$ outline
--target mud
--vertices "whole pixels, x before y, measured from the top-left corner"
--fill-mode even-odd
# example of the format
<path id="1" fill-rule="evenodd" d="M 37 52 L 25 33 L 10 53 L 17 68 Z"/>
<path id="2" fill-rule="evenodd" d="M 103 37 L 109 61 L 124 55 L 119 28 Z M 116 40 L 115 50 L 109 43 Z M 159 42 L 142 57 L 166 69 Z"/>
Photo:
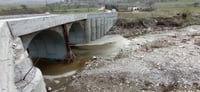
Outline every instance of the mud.
<path id="1" fill-rule="evenodd" d="M 114 58 L 120 51 L 120 50 L 128 45 L 130 41 L 126 39 L 119 35 L 108 35 L 96 40 L 91 42 L 87 44 L 77 44 L 77 45 L 72 47 L 72 50 L 75 55 L 76 55 L 75 62 L 68 64 L 64 61 L 41 59 L 38 61 L 36 65 L 42 72 L 43 73 L 47 88 L 51 90 L 51 91 L 54 90 L 59 89 L 63 86 L 65 86 L 62 84 L 66 84 L 68 83 L 74 78 L 73 75 L 79 72 L 86 66 L 86 62 L 89 62 L 92 58 L 94 61 L 95 57 L 101 56 L 102 57 Z M 119 41 L 120 39 L 120 43 Z"/>
<path id="2" fill-rule="evenodd" d="M 87 64 L 83 71 L 73 76 L 72 80 L 68 83 L 62 85 L 62 87 L 53 92 L 189 92 L 187 91 L 194 92 L 198 92 L 200 89 L 200 44 L 200 26 L 192 26 L 183 29 L 177 30 L 164 31 L 159 33 L 149 34 L 143 35 L 130 40 L 131 41 L 128 47 L 124 48 L 114 59 L 103 57 L 99 57 L 98 59 L 88 63 Z"/>

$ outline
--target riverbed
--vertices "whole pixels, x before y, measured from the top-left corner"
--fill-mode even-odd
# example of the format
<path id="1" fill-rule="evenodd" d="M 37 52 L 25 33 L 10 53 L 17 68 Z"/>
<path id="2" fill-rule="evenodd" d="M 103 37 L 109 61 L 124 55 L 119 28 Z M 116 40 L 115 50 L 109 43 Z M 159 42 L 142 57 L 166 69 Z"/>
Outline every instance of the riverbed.
<path id="1" fill-rule="evenodd" d="M 73 63 L 69 64 L 63 63 L 62 61 L 46 60 L 40 60 L 37 64 L 36 66 L 40 68 L 44 76 L 45 81 L 48 88 L 52 90 L 58 89 L 60 86 L 61 85 L 67 83 L 71 80 L 70 77 L 75 74 L 81 71 L 85 67 L 86 63 L 86 62 L 90 62 L 92 59 L 100 57 L 105 57 L 114 58 L 122 49 L 127 47 L 130 42 L 130 41 L 123 37 L 119 35 L 107 35 L 97 40 L 91 42 L 87 44 L 78 44 L 74 46 L 72 46 L 73 53 L 74 53 L 76 57 Z"/>
<path id="2" fill-rule="evenodd" d="M 101 40 L 88 44 L 82 45 L 77 45 L 73 50 L 80 59 L 76 62 L 72 64 L 68 65 L 59 64 L 54 69 L 52 64 L 52 71 L 49 70 L 49 65 L 46 69 L 51 72 L 47 72 L 44 76 L 49 90 L 53 92 L 142 92 L 189 92 L 198 92 L 200 88 L 200 26 L 196 25 L 180 29 L 171 30 L 154 33 L 147 34 L 135 37 L 128 40 L 118 35 L 107 36 Z M 98 58 L 92 59 L 94 56 Z M 72 70 L 68 68 L 73 67 Z M 110 40 L 106 40 L 109 38 Z"/>
<path id="3" fill-rule="evenodd" d="M 200 40 L 200 31 L 199 26 L 192 26 L 186 28 L 168 31 L 152 34 L 148 34 L 131 39 L 128 47 L 121 50 L 119 54 L 113 59 L 109 59 L 105 57 L 98 58 L 98 59 L 87 64 L 87 65 L 82 71 L 77 74 L 73 76 L 73 80 L 66 84 L 55 92 L 142 92 L 140 91 L 147 92 L 175 92 L 173 91 L 180 92 L 198 92 L 200 87 L 199 88 L 200 80 L 200 48 L 199 44 Z"/>

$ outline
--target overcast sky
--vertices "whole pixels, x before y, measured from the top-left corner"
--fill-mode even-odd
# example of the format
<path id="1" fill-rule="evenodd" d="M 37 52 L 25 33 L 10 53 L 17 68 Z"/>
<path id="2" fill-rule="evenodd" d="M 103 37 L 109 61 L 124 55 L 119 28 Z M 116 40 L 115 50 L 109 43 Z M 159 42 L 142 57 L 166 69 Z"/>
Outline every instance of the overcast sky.
<path id="1" fill-rule="evenodd" d="M 41 4 L 46 2 L 44 1 L 46 0 L 0 0 L 0 5 L 13 4 L 36 4 L 41 3 Z M 64 0 L 47 0 L 49 3 L 62 1 Z"/>

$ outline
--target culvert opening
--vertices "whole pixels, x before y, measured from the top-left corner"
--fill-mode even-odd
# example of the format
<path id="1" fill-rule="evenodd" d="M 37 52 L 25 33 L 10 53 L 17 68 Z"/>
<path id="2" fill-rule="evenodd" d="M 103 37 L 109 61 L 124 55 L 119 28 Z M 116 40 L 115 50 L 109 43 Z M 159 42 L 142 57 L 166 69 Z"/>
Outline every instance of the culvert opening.
<path id="1" fill-rule="evenodd" d="M 39 33 L 33 38 L 29 44 L 28 49 L 27 47 L 29 54 L 30 58 L 35 58 L 50 59 L 61 60 L 65 59 L 67 52 L 65 44 L 65 40 L 64 39 L 58 32 L 49 30 L 44 30 L 46 31 L 43 31 Z"/>
<path id="2" fill-rule="evenodd" d="M 31 40 L 27 48 L 28 54 L 29 52 L 29 57 L 32 59 L 34 66 L 39 67 L 43 74 L 51 74 L 51 72 L 59 72 L 57 71 L 51 71 L 51 69 L 55 69 L 54 65 L 58 63 L 64 64 L 63 63 L 66 58 L 67 52 L 64 37 L 56 31 L 50 30 L 44 30 L 34 36 Z"/>
<path id="3" fill-rule="evenodd" d="M 57 75 L 62 74 L 67 72 L 76 70 L 82 68 L 85 64 L 85 62 L 89 60 L 89 58 L 81 57 L 83 58 L 76 57 L 76 59 L 74 63 L 69 64 L 65 63 L 67 52 L 65 40 L 64 36 L 59 33 L 59 32 L 52 30 L 45 30 L 43 31 L 42 31 L 37 34 L 32 38 L 27 47 L 27 50 L 29 54 L 29 57 L 32 59 L 33 65 L 37 67 L 42 71 L 43 75 Z M 74 27 L 72 24 L 72 27 L 71 31 L 78 31 L 84 31 L 83 29 L 79 30 L 79 28 L 74 28 L 78 26 L 80 27 L 80 24 L 74 24 Z M 78 34 L 74 36 L 80 36 L 81 34 Z M 71 35 L 75 35 L 74 34 L 73 32 L 72 33 Z M 82 38 L 81 39 L 84 37 L 82 35 Z M 79 43 L 78 41 L 75 42 Z M 72 38 L 73 40 L 73 37 Z"/>

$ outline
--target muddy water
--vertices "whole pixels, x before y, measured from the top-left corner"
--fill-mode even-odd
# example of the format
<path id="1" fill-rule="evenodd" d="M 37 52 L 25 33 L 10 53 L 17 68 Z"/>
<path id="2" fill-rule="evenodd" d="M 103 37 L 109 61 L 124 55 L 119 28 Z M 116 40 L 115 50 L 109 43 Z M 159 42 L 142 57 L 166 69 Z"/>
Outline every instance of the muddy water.
<path id="1" fill-rule="evenodd" d="M 59 85 L 69 82 L 70 78 L 68 77 L 71 76 L 82 70 L 83 67 L 84 69 L 85 63 L 86 62 L 88 62 L 92 57 L 96 56 L 109 57 L 111 58 L 117 55 L 120 50 L 125 47 L 129 44 L 129 40 L 126 39 L 119 35 L 107 35 L 109 36 L 105 36 L 100 39 L 91 42 L 87 44 L 79 44 L 75 46 L 72 46 L 72 49 L 75 55 L 76 55 L 76 59 L 74 63 L 70 64 L 66 64 L 62 62 L 56 61 L 44 60 L 40 60 L 37 64 L 36 66 L 40 68 L 44 76 L 47 87 L 49 87 L 49 89 L 56 89 L 60 87 Z"/>

